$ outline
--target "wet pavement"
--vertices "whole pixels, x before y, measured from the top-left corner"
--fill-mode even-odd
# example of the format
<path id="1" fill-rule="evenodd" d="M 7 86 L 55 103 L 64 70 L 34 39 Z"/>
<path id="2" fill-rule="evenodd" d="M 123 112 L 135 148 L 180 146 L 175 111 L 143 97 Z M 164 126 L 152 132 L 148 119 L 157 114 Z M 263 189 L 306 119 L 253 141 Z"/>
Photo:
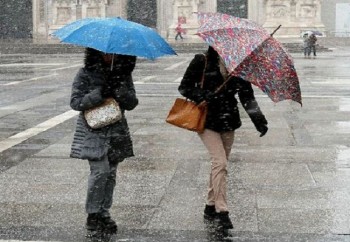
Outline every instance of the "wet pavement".
<path id="1" fill-rule="evenodd" d="M 141 105 L 127 115 L 134 143 L 135 156 L 119 165 L 115 200 L 111 212 L 119 227 L 118 234 L 103 241 L 316 241 L 350 241 L 350 48 L 342 47 L 326 53 L 321 53 L 315 58 L 306 59 L 300 54 L 293 54 L 302 90 L 303 106 L 286 101 L 275 104 L 260 91 L 255 89 L 256 97 L 269 123 L 269 132 L 261 138 L 246 114 L 241 110 L 243 125 L 236 134 L 228 171 L 228 194 L 230 213 L 234 226 L 231 237 L 225 239 L 212 225 L 203 222 L 203 212 L 210 165 L 206 151 L 196 134 L 167 125 L 164 120 L 175 98 L 179 96 L 177 86 L 194 53 L 179 54 L 179 56 L 161 58 L 155 62 L 140 60 L 134 73 L 135 84 Z M 12 240 L 49 241 L 87 241 L 84 237 L 84 205 L 88 167 L 87 162 L 68 158 L 77 113 L 69 111 L 70 85 L 83 57 L 79 54 L 65 55 L 1 55 L 0 70 L 0 241 Z"/>

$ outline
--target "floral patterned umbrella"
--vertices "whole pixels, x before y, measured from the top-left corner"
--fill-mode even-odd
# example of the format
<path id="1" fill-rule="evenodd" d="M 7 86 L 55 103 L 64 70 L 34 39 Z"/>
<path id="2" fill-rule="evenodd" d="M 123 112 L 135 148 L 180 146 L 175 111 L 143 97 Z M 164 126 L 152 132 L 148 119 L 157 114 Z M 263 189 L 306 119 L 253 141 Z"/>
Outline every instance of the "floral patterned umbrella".
<path id="1" fill-rule="evenodd" d="M 275 102 L 290 99 L 302 104 L 299 81 L 292 58 L 282 45 L 282 44 L 275 39 L 262 27 L 253 21 L 224 14 L 218 13 L 201 13 L 197 13 L 200 25 L 197 33 L 203 40 L 215 49 L 224 61 L 227 69 L 231 75 L 240 77 L 252 83 L 257 86 L 271 98 Z"/>

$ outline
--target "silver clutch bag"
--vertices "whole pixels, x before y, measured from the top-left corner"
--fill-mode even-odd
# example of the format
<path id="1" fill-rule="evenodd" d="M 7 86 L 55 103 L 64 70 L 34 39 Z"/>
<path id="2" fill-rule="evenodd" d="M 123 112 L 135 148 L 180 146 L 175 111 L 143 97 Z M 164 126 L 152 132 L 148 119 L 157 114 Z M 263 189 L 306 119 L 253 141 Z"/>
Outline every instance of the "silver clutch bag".
<path id="1" fill-rule="evenodd" d="M 88 125 L 93 129 L 98 129 L 109 125 L 115 123 L 121 119 L 122 117 L 122 113 L 120 108 L 117 102 L 112 98 L 108 98 L 100 105 L 90 109 L 84 111 L 84 116 L 86 120 Z"/>

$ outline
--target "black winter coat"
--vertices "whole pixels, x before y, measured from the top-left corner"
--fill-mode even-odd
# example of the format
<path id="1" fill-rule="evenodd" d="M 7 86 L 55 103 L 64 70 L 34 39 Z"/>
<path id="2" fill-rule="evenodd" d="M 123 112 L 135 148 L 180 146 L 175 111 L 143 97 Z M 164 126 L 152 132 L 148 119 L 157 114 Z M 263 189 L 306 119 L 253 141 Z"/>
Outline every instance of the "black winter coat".
<path id="1" fill-rule="evenodd" d="M 133 150 L 132 143 L 127 122 L 124 114 L 125 110 L 133 110 L 138 104 L 130 70 L 127 72 L 120 71 L 118 75 L 108 76 L 106 72 L 99 68 L 95 69 L 86 67 L 79 70 L 73 83 L 70 105 L 74 110 L 81 111 L 78 118 L 75 132 L 71 149 L 71 157 L 75 158 L 91 160 L 101 160 L 106 154 L 111 162 L 119 162 L 126 158 L 134 155 Z M 122 119 L 116 123 L 97 130 L 92 129 L 88 126 L 82 112 L 103 103 L 104 99 L 112 95 L 119 104 L 123 114 Z M 106 79 L 109 84 L 108 89 L 106 86 Z"/>
<path id="2" fill-rule="evenodd" d="M 251 85 L 249 82 L 237 77 L 232 77 L 225 86 L 219 93 L 214 94 L 215 91 L 224 81 L 223 77 L 220 72 L 218 61 L 212 62 L 208 60 L 206 69 L 205 70 L 203 90 L 200 86 L 206 59 L 203 54 L 197 54 L 191 62 L 184 75 L 178 90 L 183 96 L 197 103 L 205 100 L 208 104 L 208 111 L 205 128 L 218 132 L 233 131 L 241 126 L 241 121 L 238 108 L 237 106 L 238 102 L 235 97 L 237 93 L 241 103 L 256 127 L 263 124 L 267 124 L 267 121 L 265 117 L 262 113 L 255 99 L 253 90 Z"/>

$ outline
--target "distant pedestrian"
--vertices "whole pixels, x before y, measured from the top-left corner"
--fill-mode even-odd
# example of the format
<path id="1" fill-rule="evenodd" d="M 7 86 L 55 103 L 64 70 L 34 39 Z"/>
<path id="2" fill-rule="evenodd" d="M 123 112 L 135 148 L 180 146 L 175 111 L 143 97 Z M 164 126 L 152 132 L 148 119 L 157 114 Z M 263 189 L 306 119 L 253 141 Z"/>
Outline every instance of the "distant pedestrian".
<path id="1" fill-rule="evenodd" d="M 175 29 L 176 33 L 175 40 L 177 40 L 179 36 L 181 39 L 182 40 L 184 39 L 182 35 L 183 32 L 184 34 L 184 29 L 182 28 L 181 23 L 178 23 L 177 27 Z"/>
<path id="2" fill-rule="evenodd" d="M 87 214 L 86 228 L 89 235 L 93 236 L 102 230 L 114 233 L 117 231 L 117 223 L 112 219 L 109 211 L 112 205 L 114 188 L 116 184 L 116 173 L 118 164 L 126 158 L 133 156 L 133 148 L 128 126 L 124 113 L 125 111 L 134 109 L 138 103 L 132 79 L 132 74 L 137 58 L 133 56 L 105 54 L 99 51 L 87 47 L 85 54 L 85 66 L 79 70 L 74 80 L 70 102 L 71 108 L 80 112 L 76 126 L 71 152 L 71 157 L 88 160 L 90 167 L 90 174 L 88 180 L 87 198 L 85 206 Z M 110 97 L 114 98 L 118 103 L 122 111 L 122 119 L 114 124 L 98 129 L 93 129 L 89 127 L 84 117 L 83 112 L 102 103 L 105 99 Z"/>
<path id="3" fill-rule="evenodd" d="M 203 133 L 199 133 L 200 138 L 207 149 L 211 160 L 211 169 L 208 188 L 207 201 L 204 211 L 204 218 L 210 220 L 215 220 L 223 229 L 232 229 L 233 225 L 229 216 L 229 212 L 227 202 L 227 167 L 229 157 L 234 140 L 234 131 L 241 126 L 241 122 L 238 105 L 235 95 L 238 94 L 240 101 L 256 128 L 261 134 L 260 136 L 265 135 L 268 130 L 267 121 L 261 111 L 255 99 L 251 83 L 240 78 L 232 76 L 218 94 L 214 92 L 229 76 L 221 58 L 213 48 L 209 47 L 208 51 L 204 54 L 197 54 L 189 65 L 184 75 L 178 90 L 185 97 L 197 103 L 206 101 L 208 105 L 208 113 L 206 119 L 205 129 Z M 202 75 L 204 71 L 203 87 L 201 87 Z"/>
<path id="4" fill-rule="evenodd" d="M 304 56 L 305 58 L 308 54 L 309 52 L 309 38 L 308 33 L 305 33 L 303 36 L 303 46 Z"/>
<path id="5" fill-rule="evenodd" d="M 317 38 L 315 34 L 313 33 L 312 33 L 309 38 L 309 49 L 308 55 L 309 57 L 312 51 L 315 58 L 316 56 L 316 46 Z"/>

